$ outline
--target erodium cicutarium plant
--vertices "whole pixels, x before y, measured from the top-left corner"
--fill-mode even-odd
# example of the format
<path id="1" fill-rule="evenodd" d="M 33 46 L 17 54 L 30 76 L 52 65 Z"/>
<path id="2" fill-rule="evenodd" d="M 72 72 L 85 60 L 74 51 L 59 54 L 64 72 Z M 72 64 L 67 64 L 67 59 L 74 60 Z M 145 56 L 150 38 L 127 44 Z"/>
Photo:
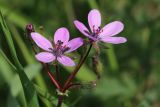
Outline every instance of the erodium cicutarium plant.
<path id="1" fill-rule="evenodd" d="M 54 36 L 51 40 L 47 39 L 39 33 L 35 32 L 34 28 L 32 24 L 28 24 L 26 27 L 27 34 L 30 41 L 32 45 L 32 49 L 35 53 L 35 57 L 43 66 L 46 72 L 55 86 L 56 86 L 58 98 L 58 102 L 57 107 L 61 107 L 63 101 L 65 96 L 68 96 L 67 91 L 72 87 L 76 87 L 77 83 L 73 83 L 72 79 L 73 80 L 81 67 L 84 63 L 88 56 L 91 50 L 93 45 L 98 44 L 98 42 L 104 42 L 108 43 L 115 44 L 125 43 L 128 40 L 124 37 L 117 37 L 117 33 L 118 34 L 123 30 L 124 26 L 122 22 L 120 21 L 114 21 L 106 25 L 102 28 L 100 27 L 101 25 L 101 15 L 99 11 L 95 9 L 94 9 L 90 11 L 88 15 L 88 19 L 89 29 L 81 22 L 77 20 L 74 21 L 74 24 L 77 29 L 85 36 L 82 37 L 87 37 L 87 40 L 84 40 L 80 37 L 74 38 L 70 40 L 69 39 L 70 35 L 68 29 L 64 27 L 62 27 L 55 31 Z M 61 82 L 58 67 L 59 64 L 63 64 L 61 65 L 66 66 L 74 67 L 74 69 L 62 86 Z M 72 58 L 68 57 L 67 54 L 75 51 L 79 48 L 84 46 L 89 48 L 82 54 L 80 58 L 78 63 L 75 63 Z M 50 68 L 54 67 L 55 71 L 55 74 L 52 73 Z M 96 86 L 96 83 L 92 81 L 92 85 Z M 81 85 L 81 83 L 80 83 L 77 85 Z M 37 47 L 39 47 L 38 51 Z"/>

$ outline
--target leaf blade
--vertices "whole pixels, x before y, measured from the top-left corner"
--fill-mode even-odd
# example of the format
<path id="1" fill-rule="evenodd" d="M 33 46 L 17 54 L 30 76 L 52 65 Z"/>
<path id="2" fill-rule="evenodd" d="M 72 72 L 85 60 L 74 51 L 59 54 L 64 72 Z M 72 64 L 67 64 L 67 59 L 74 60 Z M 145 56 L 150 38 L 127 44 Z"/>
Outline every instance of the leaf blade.
<path id="1" fill-rule="evenodd" d="M 11 35 L 11 34 L 3 17 L 2 13 L 0 11 L 0 24 L 2 28 L 2 30 L 4 34 L 9 47 L 9 49 L 11 53 L 13 59 L 16 67 L 17 67 L 17 70 L 16 70 L 19 75 L 22 85 L 26 100 L 27 104 L 28 107 L 39 107 L 39 105 L 36 92 L 34 87 L 32 83 L 31 83 L 29 79 L 25 73 L 23 68 L 18 59 L 17 54 L 16 56 L 16 51 L 14 45 Z"/>

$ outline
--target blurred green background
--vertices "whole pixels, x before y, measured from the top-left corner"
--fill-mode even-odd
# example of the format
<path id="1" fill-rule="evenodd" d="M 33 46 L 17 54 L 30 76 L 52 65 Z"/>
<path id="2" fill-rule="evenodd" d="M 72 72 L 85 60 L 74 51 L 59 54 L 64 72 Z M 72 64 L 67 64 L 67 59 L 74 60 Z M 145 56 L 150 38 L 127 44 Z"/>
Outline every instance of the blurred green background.
<path id="1" fill-rule="evenodd" d="M 106 49 L 101 48 L 101 54 L 100 54 L 98 71 L 101 75 L 101 79 L 97 83 L 97 87 L 86 89 L 87 88 L 72 89 L 69 93 L 69 97 L 65 97 L 65 106 L 72 107 L 160 107 L 160 34 L 160 0 L 88 0 L 0 0 L 0 9 L 4 17 L 11 33 L 18 58 L 30 80 L 44 91 L 51 94 L 40 95 L 38 92 L 39 107 L 54 107 L 56 100 L 52 99 L 52 97 L 57 97 L 55 88 L 39 63 L 35 59 L 30 45 L 25 34 L 25 26 L 29 23 L 33 23 L 37 31 L 43 34 L 48 38 L 52 39 L 55 30 L 62 26 L 68 28 L 70 32 L 71 38 L 79 36 L 84 37 L 73 25 L 73 21 L 77 19 L 83 22 L 87 25 L 87 16 L 89 11 L 94 8 L 99 9 L 102 15 L 102 26 L 114 20 L 120 20 L 124 23 L 125 27 L 124 31 L 119 35 L 125 37 L 128 39 L 127 43 L 116 45 L 104 44 L 110 48 Z M 26 107 L 26 104 L 21 82 L 13 66 L 7 60 L 8 58 L 13 65 L 15 60 L 11 57 L 12 55 L 9 46 L 1 27 L 0 29 L 0 107 Z M 84 83 L 96 80 L 96 76 L 93 70 L 91 58 L 95 51 L 92 48 L 92 52 L 76 77 L 75 81 L 80 81 Z M 71 69 L 61 66 L 61 77 L 64 81 L 69 76 Z M 78 57 L 82 54 L 83 50 L 80 50 L 71 55 Z"/>

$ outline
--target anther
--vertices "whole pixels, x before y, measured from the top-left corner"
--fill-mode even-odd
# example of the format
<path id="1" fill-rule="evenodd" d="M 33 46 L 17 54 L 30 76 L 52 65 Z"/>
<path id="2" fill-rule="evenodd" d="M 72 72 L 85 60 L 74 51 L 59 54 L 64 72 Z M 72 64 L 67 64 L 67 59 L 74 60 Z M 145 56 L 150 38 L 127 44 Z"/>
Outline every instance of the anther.
<path id="1" fill-rule="evenodd" d="M 58 40 L 57 43 L 58 45 L 62 45 L 64 43 L 60 40 Z"/>
<path id="2" fill-rule="evenodd" d="M 51 48 L 47 48 L 52 51 L 54 50 Z"/>
<path id="3" fill-rule="evenodd" d="M 62 50 L 63 53 L 69 50 L 71 48 L 67 47 Z"/>
<path id="4" fill-rule="evenodd" d="M 88 31 L 85 30 L 83 31 L 89 35 L 90 35 L 92 34 Z"/>
<path id="5" fill-rule="evenodd" d="M 95 29 L 95 25 L 93 25 L 93 32 L 97 31 Z"/>

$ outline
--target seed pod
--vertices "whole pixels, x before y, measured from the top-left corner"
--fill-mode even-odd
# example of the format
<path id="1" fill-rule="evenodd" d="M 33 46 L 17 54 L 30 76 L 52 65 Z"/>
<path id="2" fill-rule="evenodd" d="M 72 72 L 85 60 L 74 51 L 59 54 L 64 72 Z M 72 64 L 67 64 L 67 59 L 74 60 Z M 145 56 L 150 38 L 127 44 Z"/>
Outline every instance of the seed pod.
<path id="1" fill-rule="evenodd" d="M 97 55 L 96 55 L 92 57 L 92 61 L 93 71 L 96 75 L 99 80 L 100 78 L 100 74 L 98 66 L 99 66 L 99 59 Z"/>

